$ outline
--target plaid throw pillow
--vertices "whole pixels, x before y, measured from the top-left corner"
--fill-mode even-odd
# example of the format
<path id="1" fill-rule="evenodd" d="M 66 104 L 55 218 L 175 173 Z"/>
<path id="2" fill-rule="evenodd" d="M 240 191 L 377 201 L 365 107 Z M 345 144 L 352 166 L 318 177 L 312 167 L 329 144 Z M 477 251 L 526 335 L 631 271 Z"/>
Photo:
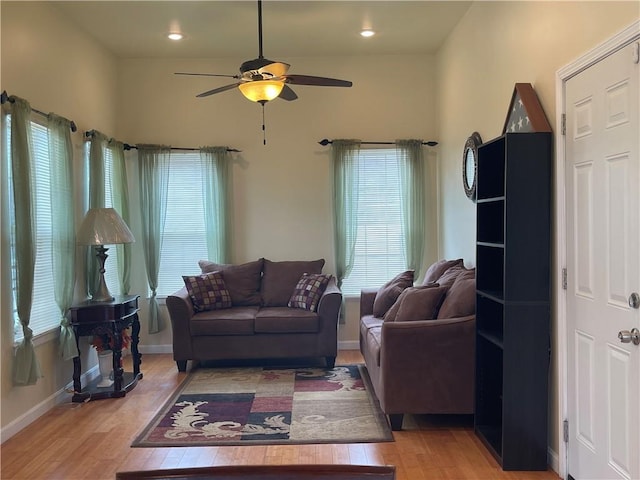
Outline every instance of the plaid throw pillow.
<path id="1" fill-rule="evenodd" d="M 331 275 L 325 274 L 313 274 L 303 273 L 295 288 L 293 293 L 288 303 L 288 307 L 303 309 L 313 312 L 317 309 L 318 303 L 329 282 Z"/>
<path id="2" fill-rule="evenodd" d="M 210 310 L 229 308 L 232 306 L 231 297 L 229 292 L 226 286 L 221 272 L 217 271 L 209 273 L 195 276 L 183 276 L 184 282 L 192 302 L 195 311 L 200 312 Z"/>

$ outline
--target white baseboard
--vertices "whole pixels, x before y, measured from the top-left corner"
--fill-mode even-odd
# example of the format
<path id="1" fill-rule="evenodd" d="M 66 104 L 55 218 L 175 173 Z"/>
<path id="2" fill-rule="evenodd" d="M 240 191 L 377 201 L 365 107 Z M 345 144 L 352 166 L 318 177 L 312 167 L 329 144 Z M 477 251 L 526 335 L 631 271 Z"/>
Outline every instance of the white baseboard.
<path id="1" fill-rule="evenodd" d="M 173 353 L 172 347 L 173 346 L 169 344 L 165 345 L 144 345 L 140 344 L 139 347 L 141 354 L 169 354 Z M 356 341 L 338 341 L 338 350 L 359 350 L 359 341 L 355 340 Z"/>
<path id="2" fill-rule="evenodd" d="M 339 341 L 338 344 L 338 350 L 359 350 L 360 346 L 359 345 L 359 341 L 357 340 L 355 341 Z"/>
<path id="3" fill-rule="evenodd" d="M 552 469 L 553 471 L 557 473 L 560 471 L 559 462 L 559 458 L 558 453 L 554 451 L 551 447 L 548 447 L 548 464 Z"/>
<path id="4" fill-rule="evenodd" d="M 172 354 L 173 350 L 172 345 L 168 344 L 164 345 L 145 345 L 139 344 L 139 350 L 141 354 Z"/>
<path id="5" fill-rule="evenodd" d="M 71 392 L 73 388 L 73 382 L 71 381 L 63 388 L 59 390 L 8 424 L 0 430 L 0 445 L 25 428 L 50 410 L 57 406 L 71 401 Z M 81 376 L 81 381 L 84 385 L 96 378 L 100 374 L 97 365 Z"/>

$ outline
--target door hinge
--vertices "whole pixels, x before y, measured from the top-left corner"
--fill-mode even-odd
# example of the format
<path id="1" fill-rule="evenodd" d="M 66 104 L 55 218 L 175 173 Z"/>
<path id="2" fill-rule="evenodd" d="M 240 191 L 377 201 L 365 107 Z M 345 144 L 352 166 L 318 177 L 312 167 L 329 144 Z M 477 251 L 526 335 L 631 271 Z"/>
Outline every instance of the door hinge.
<path id="1" fill-rule="evenodd" d="M 563 441 L 566 443 L 568 443 L 569 439 L 569 424 L 567 419 L 566 418 L 563 422 Z"/>
<path id="2" fill-rule="evenodd" d="M 565 266 L 562 270 L 562 286 L 563 290 L 567 290 L 567 269 Z"/>
<path id="3" fill-rule="evenodd" d="M 561 114 L 561 135 L 566 135 L 566 114 L 562 113 L 564 114 Z"/>

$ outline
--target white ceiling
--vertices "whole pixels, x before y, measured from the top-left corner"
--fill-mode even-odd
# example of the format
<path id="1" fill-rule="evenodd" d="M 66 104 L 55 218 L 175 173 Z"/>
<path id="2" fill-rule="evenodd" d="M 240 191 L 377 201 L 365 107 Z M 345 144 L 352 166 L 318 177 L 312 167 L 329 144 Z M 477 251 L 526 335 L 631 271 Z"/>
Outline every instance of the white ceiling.
<path id="1" fill-rule="evenodd" d="M 331 1 L 327 0 L 313 1 L 286 1 L 264 0 L 263 5 L 263 54 L 274 61 L 280 58 L 347 55 L 422 54 L 435 52 L 471 5 L 471 1 Z M 124 58 L 157 57 L 176 58 L 237 58 L 239 62 L 258 57 L 257 1 L 57 1 L 51 3 L 66 16 L 83 28 L 116 56 Z M 179 42 L 170 41 L 165 36 L 174 29 L 185 34 L 185 39 Z M 360 36 L 359 31 L 365 27 L 372 28 L 377 34 L 369 39 Z"/>

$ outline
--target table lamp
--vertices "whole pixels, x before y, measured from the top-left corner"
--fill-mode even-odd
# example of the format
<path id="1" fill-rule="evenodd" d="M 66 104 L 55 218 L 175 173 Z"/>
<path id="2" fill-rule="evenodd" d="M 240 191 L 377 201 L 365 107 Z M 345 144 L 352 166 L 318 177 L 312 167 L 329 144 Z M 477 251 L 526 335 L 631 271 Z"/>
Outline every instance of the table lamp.
<path id="1" fill-rule="evenodd" d="M 92 296 L 92 301 L 99 302 L 111 302 L 114 298 L 109 291 L 104 278 L 105 268 L 105 262 L 108 256 L 106 253 L 109 250 L 104 245 L 122 244 L 135 242 L 135 238 L 127 225 L 114 208 L 91 208 L 87 213 L 79 229 L 76 239 L 77 243 L 81 245 L 94 245 L 96 249 L 96 253 L 100 266 L 99 286 Z"/>

